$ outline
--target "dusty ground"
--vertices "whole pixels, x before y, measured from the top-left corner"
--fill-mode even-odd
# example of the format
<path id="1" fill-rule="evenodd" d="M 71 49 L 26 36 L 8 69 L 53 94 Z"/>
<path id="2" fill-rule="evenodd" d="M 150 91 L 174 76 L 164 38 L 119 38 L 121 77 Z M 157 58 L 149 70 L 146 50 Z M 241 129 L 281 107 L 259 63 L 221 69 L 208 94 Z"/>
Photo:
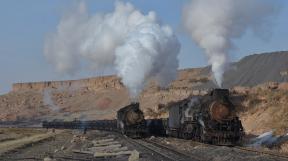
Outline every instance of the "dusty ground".
<path id="1" fill-rule="evenodd" d="M 154 138 L 151 140 L 154 140 L 162 143 L 163 144 L 173 148 L 176 149 L 180 150 L 186 153 L 208 161 L 231 161 L 229 160 L 238 161 L 248 160 L 251 161 L 272 161 L 281 160 L 285 161 L 288 160 L 288 155 L 286 154 L 282 154 L 287 156 L 287 158 L 281 158 L 273 156 L 266 154 L 256 154 L 258 153 L 244 151 L 233 147 L 221 146 L 213 146 L 207 145 L 192 141 L 174 138 Z M 264 150 L 262 149 L 257 149 L 260 150 Z"/>
<path id="2" fill-rule="evenodd" d="M 76 131 L 66 130 L 60 134 L 58 134 L 54 137 L 35 143 L 32 145 L 25 146 L 21 148 L 15 148 L 14 150 L 5 153 L 0 156 L 0 160 L 4 160 L 6 161 L 13 160 L 30 161 L 39 160 L 43 160 L 49 158 L 57 160 L 64 160 L 68 161 L 73 160 L 93 160 L 93 155 L 82 154 L 78 153 L 73 153 L 73 150 L 80 150 L 90 145 L 92 139 L 105 136 L 106 135 L 101 133 L 93 132 L 89 132 L 84 136 L 82 131 Z M 111 160 L 127 160 L 128 156 L 119 156 Z M 105 159 L 98 158 L 97 160 L 105 160 Z M 106 159 L 107 161 L 111 159 Z"/>
<path id="3" fill-rule="evenodd" d="M 9 141 L 18 139 L 22 138 L 27 137 L 38 134 L 42 134 L 46 132 L 46 130 L 42 129 L 37 129 L 21 128 L 0 128 L 0 141 L 1 143 L 5 141 Z"/>
<path id="4" fill-rule="evenodd" d="M 24 146 L 15 148 L 1 155 L 0 160 L 6 161 L 15 160 L 31 161 L 48 159 L 49 158 L 53 160 L 60 161 L 83 160 L 99 160 L 125 161 L 129 160 L 130 161 L 137 159 L 141 161 L 160 161 L 161 159 L 150 152 L 143 149 L 128 142 L 126 140 L 114 133 L 103 132 L 99 131 L 89 131 L 84 135 L 82 131 L 77 131 L 65 130 L 48 139 L 45 139 L 41 141 L 36 141 L 32 144 L 27 144 Z M 233 147 L 215 146 L 208 146 L 196 142 L 172 138 L 156 138 L 154 137 L 149 139 L 157 142 L 197 158 L 200 160 L 207 161 L 233 160 L 238 161 L 246 160 L 261 161 L 284 161 L 288 159 L 280 158 L 267 155 L 259 154 L 252 152 L 242 151 Z M 127 155 L 118 155 L 111 157 L 103 157 L 103 153 L 97 153 L 98 157 L 97 158 L 93 157 L 94 151 L 91 155 L 91 150 L 97 141 L 98 146 L 101 141 L 112 139 L 107 143 L 113 143 L 105 146 L 109 146 L 119 144 L 123 148 L 128 147 L 122 151 L 128 151 L 133 152 L 133 158 L 131 154 Z M 22 137 L 15 137 L 14 140 L 21 140 L 28 136 L 36 136 L 43 135 L 44 129 L 31 129 L 23 133 Z M 17 129 L 10 130 L 4 129 L 6 135 L 10 134 L 14 134 Z M 107 151 L 116 152 L 117 148 L 113 147 Z M 13 140 L 7 140 L 0 143 L 1 144 L 10 142 Z"/>
<path id="5" fill-rule="evenodd" d="M 89 131 L 85 134 L 81 131 L 66 130 L 60 134 L 60 133 L 55 136 L 48 139 L 24 146 L 20 148 L 15 148 L 10 150 L 10 151 L 0 155 L 0 160 L 7 161 L 14 160 L 33 161 L 37 160 L 41 161 L 49 158 L 53 160 L 60 161 L 68 161 L 75 160 L 79 161 L 84 160 L 88 161 L 92 160 L 103 161 L 158 161 L 163 160 L 156 155 L 134 144 L 132 144 L 122 137 L 117 134 L 98 131 Z M 93 150 L 93 148 L 100 148 L 105 147 L 106 150 Z M 107 156 L 107 153 L 114 153 L 116 156 Z M 120 147 L 112 147 L 118 145 Z M 94 157 L 92 156 L 98 154 Z M 94 142 L 98 142 L 97 144 Z M 127 153 L 129 154 L 122 154 Z"/>

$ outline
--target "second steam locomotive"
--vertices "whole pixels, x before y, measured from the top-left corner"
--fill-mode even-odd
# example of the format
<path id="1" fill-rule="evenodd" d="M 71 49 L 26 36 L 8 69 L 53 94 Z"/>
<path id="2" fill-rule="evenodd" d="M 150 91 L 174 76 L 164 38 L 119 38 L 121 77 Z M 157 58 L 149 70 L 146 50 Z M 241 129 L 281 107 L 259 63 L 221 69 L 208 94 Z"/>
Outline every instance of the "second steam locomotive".
<path id="1" fill-rule="evenodd" d="M 208 94 L 208 95 L 200 97 L 192 97 L 176 103 L 170 107 L 169 114 L 167 132 L 168 136 L 178 137 L 186 139 L 191 139 L 207 143 L 224 145 L 237 144 L 241 140 L 244 133 L 243 128 L 241 122 L 235 113 L 235 106 L 231 102 L 229 98 L 229 91 L 225 89 L 215 89 Z"/>
<path id="2" fill-rule="evenodd" d="M 58 122 L 54 121 L 50 122 L 43 122 L 43 128 L 71 128 L 94 129 L 112 131 L 116 131 L 133 138 L 139 138 L 154 135 L 168 136 L 187 139 L 190 139 L 202 142 L 220 145 L 234 145 L 240 142 L 244 133 L 241 122 L 235 113 L 235 107 L 229 97 L 229 90 L 225 89 L 215 89 L 205 96 L 196 96 L 188 98 L 173 104 L 169 109 L 169 117 L 165 119 L 153 119 L 145 120 L 143 112 L 139 109 L 139 103 L 133 103 L 117 111 L 117 120 L 104 120 L 86 121 L 82 122 L 78 121 L 70 122 Z"/>

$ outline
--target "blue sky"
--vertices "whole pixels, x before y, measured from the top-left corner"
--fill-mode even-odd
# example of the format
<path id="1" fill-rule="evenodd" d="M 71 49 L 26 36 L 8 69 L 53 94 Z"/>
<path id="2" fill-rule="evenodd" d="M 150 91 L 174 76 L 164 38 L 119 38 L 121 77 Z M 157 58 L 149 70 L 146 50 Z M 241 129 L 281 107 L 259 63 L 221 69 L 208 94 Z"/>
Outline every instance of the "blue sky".
<path id="1" fill-rule="evenodd" d="M 43 53 L 43 46 L 45 37 L 49 33 L 54 32 L 59 21 L 64 12 L 71 8 L 73 4 L 77 2 L 72 0 L 27 0 L 23 1 L 15 0 L 1 0 L 0 5 L 0 94 L 5 93 L 9 91 L 12 83 L 33 81 L 54 80 L 75 79 L 94 76 L 100 73 L 88 71 L 84 71 L 75 76 L 61 75 L 57 74 L 52 65 L 45 60 Z M 135 0 L 130 2 L 145 14 L 152 9 L 157 13 L 158 17 L 166 24 L 170 25 L 175 31 L 181 43 L 181 51 L 179 56 L 180 68 L 198 67 L 207 65 L 207 61 L 201 50 L 190 39 L 182 30 L 181 25 L 181 19 L 182 7 L 190 0 Z M 288 1 L 284 0 L 280 0 L 282 4 L 281 10 L 273 22 L 272 34 L 268 41 L 264 41 L 247 32 L 242 38 L 235 40 L 236 48 L 232 53 L 231 58 L 234 61 L 238 60 L 243 57 L 250 54 L 257 53 L 284 50 L 288 50 Z M 100 12 L 108 12 L 113 10 L 115 0 L 86 0 L 87 7 L 91 13 Z"/>

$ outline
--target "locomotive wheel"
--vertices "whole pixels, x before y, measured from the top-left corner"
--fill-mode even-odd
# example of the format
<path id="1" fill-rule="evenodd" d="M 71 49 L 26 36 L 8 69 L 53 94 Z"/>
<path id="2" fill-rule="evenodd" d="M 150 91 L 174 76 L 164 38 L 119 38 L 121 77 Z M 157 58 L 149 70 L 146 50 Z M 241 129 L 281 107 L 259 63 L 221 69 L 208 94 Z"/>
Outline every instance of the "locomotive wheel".
<path id="1" fill-rule="evenodd" d="M 192 139 L 192 135 L 189 133 L 183 133 L 183 138 L 187 140 L 190 139 Z"/>
<path id="2" fill-rule="evenodd" d="M 184 125 L 184 126 L 179 133 L 181 138 L 188 140 L 188 139 L 192 139 L 193 135 L 193 125 L 189 124 L 188 124 Z"/>

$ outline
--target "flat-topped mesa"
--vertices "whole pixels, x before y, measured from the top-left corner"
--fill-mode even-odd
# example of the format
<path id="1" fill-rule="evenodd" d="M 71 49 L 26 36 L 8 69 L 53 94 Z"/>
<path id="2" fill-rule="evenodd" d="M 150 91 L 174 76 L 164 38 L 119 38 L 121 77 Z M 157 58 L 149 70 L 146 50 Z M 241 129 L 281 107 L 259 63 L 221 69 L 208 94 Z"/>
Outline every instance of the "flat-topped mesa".
<path id="1" fill-rule="evenodd" d="M 14 83 L 12 86 L 12 90 L 13 92 L 20 91 L 34 90 L 38 91 L 42 91 L 45 89 L 71 89 L 86 88 L 89 90 L 101 89 L 112 88 L 119 89 L 124 88 L 124 87 L 119 78 L 115 76 L 104 76 L 100 77 L 97 77 L 85 79 L 75 80 L 55 81 L 32 82 L 22 83 Z"/>

